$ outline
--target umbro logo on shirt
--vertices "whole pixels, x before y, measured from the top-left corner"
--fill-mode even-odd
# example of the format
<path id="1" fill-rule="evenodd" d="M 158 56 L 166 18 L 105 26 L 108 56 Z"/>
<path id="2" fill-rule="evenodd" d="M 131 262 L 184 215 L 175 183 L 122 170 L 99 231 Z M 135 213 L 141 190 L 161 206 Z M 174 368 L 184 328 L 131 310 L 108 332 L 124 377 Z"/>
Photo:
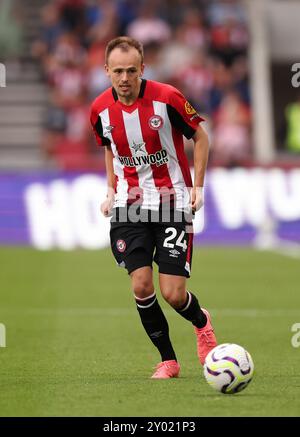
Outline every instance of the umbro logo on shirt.
<path id="1" fill-rule="evenodd" d="M 106 126 L 104 128 L 104 135 L 106 134 L 110 134 L 114 128 L 114 126 L 110 125 Z"/>

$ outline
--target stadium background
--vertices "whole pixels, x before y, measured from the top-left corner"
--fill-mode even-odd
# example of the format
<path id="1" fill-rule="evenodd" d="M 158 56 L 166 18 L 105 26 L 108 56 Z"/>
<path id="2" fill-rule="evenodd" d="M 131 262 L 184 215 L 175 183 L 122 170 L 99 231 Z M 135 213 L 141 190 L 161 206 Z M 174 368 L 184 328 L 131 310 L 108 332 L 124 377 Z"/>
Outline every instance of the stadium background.
<path id="1" fill-rule="evenodd" d="M 299 321 L 300 193 L 300 108 L 297 75 L 300 2 L 291 0 L 212 1 L 206 0 L 133 1 L 129 0 L 29 0 L 25 2 L 0 0 L 0 248 L 1 275 L 0 321 L 6 328 L 6 348 L 0 348 L 0 375 L 6 391 L 0 402 L 0 415 L 144 415 L 148 416 L 233 415 L 299 415 L 299 403 L 295 391 L 299 380 L 296 364 L 300 351 L 291 344 L 293 325 Z M 212 143 L 205 189 L 205 206 L 195 220 L 197 248 L 190 287 L 200 294 L 202 303 L 212 309 L 220 343 L 230 341 L 244 345 L 252 353 L 257 371 L 255 380 L 237 402 L 213 395 L 203 380 L 195 357 L 192 333 L 165 306 L 185 373 L 179 384 L 151 385 L 146 378 L 157 358 L 139 326 L 123 271 L 116 269 L 108 247 L 109 222 L 100 215 L 99 206 L 105 193 L 104 156 L 95 143 L 89 124 L 89 106 L 94 97 L 109 85 L 103 71 L 103 56 L 106 42 L 119 34 L 127 34 L 142 41 L 145 48 L 146 78 L 171 83 L 180 89 L 203 116 Z M 187 141 L 186 148 L 192 166 L 192 145 Z M 171 403 L 174 396 L 178 396 L 178 404 Z"/>

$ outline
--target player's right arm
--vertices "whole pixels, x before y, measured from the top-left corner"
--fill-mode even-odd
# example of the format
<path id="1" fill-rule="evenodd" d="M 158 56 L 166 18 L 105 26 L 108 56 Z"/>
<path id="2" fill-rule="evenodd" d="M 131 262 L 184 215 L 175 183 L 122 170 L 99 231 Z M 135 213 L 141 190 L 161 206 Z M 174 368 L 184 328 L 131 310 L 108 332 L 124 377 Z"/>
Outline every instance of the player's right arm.
<path id="1" fill-rule="evenodd" d="M 113 166 L 113 160 L 114 156 L 110 145 L 111 143 L 110 139 L 103 135 L 103 128 L 101 119 L 100 115 L 101 111 L 105 108 L 105 105 L 110 103 L 108 99 L 107 103 L 107 94 L 109 97 L 112 93 L 108 90 L 98 97 L 93 103 L 91 107 L 90 121 L 95 135 L 96 140 L 99 146 L 105 146 L 105 161 L 107 180 L 107 195 L 105 201 L 101 205 L 101 211 L 104 216 L 108 216 L 111 215 L 111 211 L 114 203 L 114 196 L 115 178 Z"/>
<path id="2" fill-rule="evenodd" d="M 115 176 L 113 166 L 113 153 L 110 146 L 106 146 L 105 149 L 105 160 L 107 180 L 107 195 L 106 199 L 101 205 L 101 211 L 103 215 L 107 217 L 111 214 L 111 212 L 114 202 L 114 198 L 115 190 L 114 192 L 115 182 Z"/>

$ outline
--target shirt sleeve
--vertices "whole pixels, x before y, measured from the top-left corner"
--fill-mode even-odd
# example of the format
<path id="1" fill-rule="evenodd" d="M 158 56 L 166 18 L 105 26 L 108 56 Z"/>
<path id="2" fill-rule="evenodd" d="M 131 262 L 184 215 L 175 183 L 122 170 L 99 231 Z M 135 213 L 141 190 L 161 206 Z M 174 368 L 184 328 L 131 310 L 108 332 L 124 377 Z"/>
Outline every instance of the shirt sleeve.
<path id="1" fill-rule="evenodd" d="M 111 143 L 109 139 L 103 136 L 103 128 L 101 120 L 101 118 L 94 109 L 93 106 L 91 110 L 90 120 L 96 139 L 97 142 L 99 146 L 109 146 Z"/>
<path id="2" fill-rule="evenodd" d="M 179 91 L 174 88 L 170 96 L 169 102 L 167 105 L 167 110 L 170 121 L 173 126 L 182 132 L 183 135 L 188 139 L 192 138 L 200 122 L 205 121 L 196 111 L 192 106 Z"/>

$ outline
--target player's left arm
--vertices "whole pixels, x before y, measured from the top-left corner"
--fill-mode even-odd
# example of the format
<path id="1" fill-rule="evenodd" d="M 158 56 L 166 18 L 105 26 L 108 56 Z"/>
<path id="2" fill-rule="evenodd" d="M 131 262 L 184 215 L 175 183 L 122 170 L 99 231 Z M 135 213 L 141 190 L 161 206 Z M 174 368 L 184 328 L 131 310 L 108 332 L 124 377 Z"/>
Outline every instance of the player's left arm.
<path id="1" fill-rule="evenodd" d="M 194 144 L 194 185 L 191 191 L 191 203 L 192 211 L 195 212 L 199 210 L 203 205 L 203 190 L 205 174 L 208 160 L 209 148 L 209 141 L 208 136 L 206 132 L 200 124 L 199 124 L 193 136 Z"/>
<path id="2" fill-rule="evenodd" d="M 191 205 L 193 212 L 195 212 L 200 209 L 203 204 L 203 189 L 204 179 L 208 158 L 209 144 L 208 137 L 204 129 L 200 126 L 200 122 L 205 120 L 197 113 L 195 109 L 175 87 L 168 86 L 169 96 L 167 107 L 168 115 L 172 125 L 177 129 L 188 139 L 193 138 L 194 142 L 194 185 L 191 190 Z"/>

